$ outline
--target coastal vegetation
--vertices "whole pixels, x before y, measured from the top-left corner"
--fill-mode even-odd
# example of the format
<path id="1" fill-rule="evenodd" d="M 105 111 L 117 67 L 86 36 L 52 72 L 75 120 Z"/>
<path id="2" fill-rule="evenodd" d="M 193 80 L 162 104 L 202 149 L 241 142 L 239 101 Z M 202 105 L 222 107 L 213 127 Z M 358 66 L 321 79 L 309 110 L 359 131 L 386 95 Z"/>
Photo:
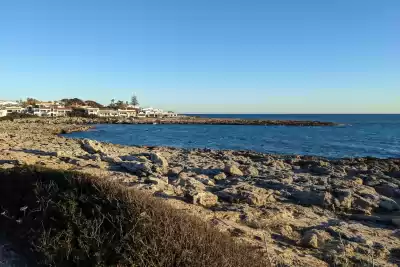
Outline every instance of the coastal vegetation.
<path id="1" fill-rule="evenodd" d="M 63 105 L 68 106 L 88 106 L 96 108 L 103 108 L 104 106 L 100 104 L 95 101 L 91 100 L 82 100 L 78 98 L 74 98 L 70 99 L 66 98 L 67 99 L 63 99 L 59 102 L 63 103 Z"/>
<path id="2" fill-rule="evenodd" d="M 21 113 L 11 113 L 6 116 L 2 117 L 0 117 L 0 121 L 12 121 L 16 119 L 24 119 L 37 118 L 39 117 L 31 114 Z"/>
<path id="3" fill-rule="evenodd" d="M 236 243 L 229 237 L 188 215 L 174 209 L 165 203 L 137 190 L 128 190 L 106 180 L 72 172 L 66 172 L 34 167 L 24 166 L 8 170 L 0 170 L 0 204 L 1 208 L 0 227 L 17 252 L 29 262 L 44 266 L 216 266 L 268 266 L 263 256 L 256 249 Z"/>

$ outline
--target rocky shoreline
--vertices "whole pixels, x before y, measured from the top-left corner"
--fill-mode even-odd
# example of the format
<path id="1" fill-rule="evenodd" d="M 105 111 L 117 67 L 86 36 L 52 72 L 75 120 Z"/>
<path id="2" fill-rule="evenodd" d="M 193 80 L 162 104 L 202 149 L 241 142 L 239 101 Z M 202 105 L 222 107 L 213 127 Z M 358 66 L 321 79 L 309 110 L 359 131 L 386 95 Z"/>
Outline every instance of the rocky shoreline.
<path id="1" fill-rule="evenodd" d="M 76 140 L 63 137 L 57 134 L 90 129 L 90 123 L 97 123 L 90 119 L 71 120 L 65 119 L 30 119 L 0 122 L 0 168 L 12 168 L 17 165 L 40 165 L 50 168 L 70 170 L 86 173 L 115 181 L 127 187 L 146 191 L 165 200 L 178 209 L 195 215 L 244 242 L 267 250 L 271 261 L 282 266 L 398 266 L 400 260 L 400 159 L 386 159 L 364 158 L 329 160 L 321 157 L 271 155 L 246 151 L 219 151 L 195 149 L 191 150 L 161 147 L 135 147 L 116 145 L 88 140 Z"/>
<path id="2" fill-rule="evenodd" d="M 183 117 L 169 118 L 91 118 L 75 117 L 41 118 L 37 118 L 21 119 L 17 122 L 36 122 L 41 123 L 45 121 L 52 124 L 125 124 L 169 124 L 192 125 L 248 125 L 271 126 L 286 126 L 309 127 L 313 127 L 320 126 L 324 127 L 335 126 L 340 126 L 341 124 L 331 122 L 313 121 L 282 120 L 270 120 L 248 119 L 238 119 L 216 118 L 205 118 L 182 116 Z"/>

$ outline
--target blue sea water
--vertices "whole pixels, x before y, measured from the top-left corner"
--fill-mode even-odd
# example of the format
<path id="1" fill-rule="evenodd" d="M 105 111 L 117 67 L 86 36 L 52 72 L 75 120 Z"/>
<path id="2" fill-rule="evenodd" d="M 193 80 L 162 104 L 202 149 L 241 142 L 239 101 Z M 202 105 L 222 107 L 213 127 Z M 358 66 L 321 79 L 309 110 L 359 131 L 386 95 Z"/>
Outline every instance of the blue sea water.
<path id="1" fill-rule="evenodd" d="M 368 156 L 382 158 L 400 158 L 400 115 L 279 115 L 257 114 L 200 114 L 196 116 L 219 118 L 275 119 L 280 120 L 312 120 L 329 121 L 344 124 L 343 126 L 325 127 L 264 126 L 212 125 L 98 125 L 91 131 L 68 134 L 69 137 L 78 138 L 87 138 L 119 144 L 129 145 L 166 146 L 185 148 L 200 148 L 246 150 L 250 150 L 267 153 L 282 154 L 316 155 L 330 158 L 353 157 L 363 157 Z"/>

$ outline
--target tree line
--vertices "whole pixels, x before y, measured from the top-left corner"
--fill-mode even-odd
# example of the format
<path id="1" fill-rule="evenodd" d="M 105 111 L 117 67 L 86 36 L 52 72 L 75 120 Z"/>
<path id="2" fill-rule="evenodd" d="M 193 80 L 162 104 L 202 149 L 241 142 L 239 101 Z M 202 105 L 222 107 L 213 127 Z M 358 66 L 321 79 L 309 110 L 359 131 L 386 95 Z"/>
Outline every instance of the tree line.
<path id="1" fill-rule="evenodd" d="M 135 107 L 139 107 L 139 102 L 136 96 L 132 96 L 132 97 L 130 102 L 126 101 L 125 102 L 121 100 L 112 99 L 109 105 L 105 106 L 95 101 L 91 100 L 87 100 L 85 101 L 78 98 L 73 98 L 69 99 L 67 98 L 60 100 L 61 103 L 66 106 L 88 106 L 96 108 L 103 108 L 122 109 L 126 109 L 129 105 L 129 104 Z M 28 98 L 24 101 L 20 100 L 19 102 L 22 106 L 26 107 L 27 106 L 37 106 L 40 102 L 39 100 L 32 98 Z"/>

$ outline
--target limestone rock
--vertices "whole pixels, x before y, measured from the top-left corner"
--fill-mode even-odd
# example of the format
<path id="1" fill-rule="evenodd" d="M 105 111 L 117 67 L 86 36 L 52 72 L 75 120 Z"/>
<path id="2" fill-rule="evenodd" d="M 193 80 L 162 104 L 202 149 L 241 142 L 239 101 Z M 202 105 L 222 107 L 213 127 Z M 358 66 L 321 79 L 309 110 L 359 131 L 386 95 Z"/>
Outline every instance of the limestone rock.
<path id="1" fill-rule="evenodd" d="M 229 164 L 228 163 L 225 167 L 224 171 L 229 175 L 234 176 L 243 176 L 243 172 L 235 165 Z"/>
<path id="2" fill-rule="evenodd" d="M 341 190 L 336 190 L 335 193 L 338 197 L 338 199 L 340 207 L 347 209 L 350 209 L 352 205 L 353 200 L 352 191 L 347 189 L 339 189 Z"/>
<path id="3" fill-rule="evenodd" d="M 122 160 L 118 157 L 113 157 L 108 155 L 102 154 L 100 156 L 101 160 L 112 164 L 113 163 L 120 163 Z"/>
<path id="4" fill-rule="evenodd" d="M 213 177 L 214 179 L 214 180 L 218 181 L 225 180 L 227 177 L 225 173 L 221 172 L 222 173 L 217 174 Z"/>
<path id="5" fill-rule="evenodd" d="M 353 202 L 352 206 L 357 209 L 366 211 L 368 214 L 372 212 L 372 210 L 378 207 L 378 204 L 370 199 L 355 195 L 355 199 Z"/>
<path id="6" fill-rule="evenodd" d="M 331 237 L 328 233 L 322 230 L 317 230 L 314 229 L 307 231 L 303 236 L 300 242 L 303 246 L 307 247 L 316 248 L 320 248 L 324 246 L 324 245 Z"/>
<path id="7" fill-rule="evenodd" d="M 192 177 L 182 176 L 180 174 L 180 177 L 171 183 L 171 184 L 175 186 L 179 186 L 187 190 L 189 190 L 202 191 L 206 189 L 205 185 L 194 178 Z"/>
<path id="8" fill-rule="evenodd" d="M 65 151 L 57 151 L 55 154 L 55 156 L 60 157 L 71 157 L 72 155 L 72 153 Z"/>
<path id="9" fill-rule="evenodd" d="M 205 185 L 211 186 L 215 186 L 214 180 L 213 182 L 211 179 L 210 180 L 208 176 L 204 175 L 198 175 L 194 178 L 199 181 Z"/>
<path id="10" fill-rule="evenodd" d="M 121 162 L 120 165 L 122 167 L 129 171 L 131 173 L 139 175 L 145 175 L 145 176 L 151 173 L 152 173 L 152 168 L 151 164 L 147 163 L 137 162 Z"/>
<path id="11" fill-rule="evenodd" d="M 218 197 L 210 192 L 190 190 L 185 193 L 185 199 L 189 202 L 193 204 L 197 204 L 206 207 L 211 207 L 216 205 L 218 201 Z"/>
<path id="12" fill-rule="evenodd" d="M 172 176 L 178 176 L 183 170 L 183 168 L 181 167 L 175 167 L 171 169 L 170 169 L 168 174 Z"/>
<path id="13" fill-rule="evenodd" d="M 329 192 L 319 191 L 309 191 L 295 190 L 291 195 L 290 197 L 296 201 L 298 203 L 302 205 L 317 205 L 323 207 L 329 207 L 332 203 L 332 196 Z"/>
<path id="14" fill-rule="evenodd" d="M 262 206 L 269 202 L 274 202 L 276 201 L 273 194 L 271 193 L 267 193 L 265 194 L 257 192 L 250 192 L 242 191 L 240 194 L 241 198 L 245 199 L 248 204 L 251 205 L 258 206 Z"/>
<path id="15" fill-rule="evenodd" d="M 161 166 L 160 167 L 159 171 L 165 174 L 168 172 L 168 167 L 169 165 L 167 160 L 162 156 L 156 153 L 149 153 L 151 161 L 155 164 L 159 166 Z"/>
<path id="16" fill-rule="evenodd" d="M 149 177 L 145 179 L 145 183 L 149 184 L 153 184 L 158 186 L 158 188 L 162 190 L 166 188 L 168 186 L 168 182 L 167 182 L 164 180 L 154 177 Z"/>
<path id="17" fill-rule="evenodd" d="M 250 166 L 246 168 L 245 167 L 244 174 L 252 177 L 255 177 L 259 175 L 259 173 L 258 169 L 253 166 Z"/>
<path id="18" fill-rule="evenodd" d="M 352 183 L 355 185 L 363 185 L 364 182 L 363 179 L 357 177 L 353 179 L 352 178 Z"/>
<path id="19" fill-rule="evenodd" d="M 262 206 L 268 203 L 275 202 L 274 191 L 272 190 L 267 190 L 262 188 L 258 188 L 247 184 L 239 184 L 239 185 L 227 188 L 224 189 L 215 193 L 220 199 L 232 203 L 246 203 L 250 205 L 258 206 Z"/>
<path id="20" fill-rule="evenodd" d="M 99 142 L 87 139 L 83 139 L 82 141 L 81 139 L 82 148 L 87 152 L 91 154 L 101 153 L 106 154 L 106 151 Z"/>

